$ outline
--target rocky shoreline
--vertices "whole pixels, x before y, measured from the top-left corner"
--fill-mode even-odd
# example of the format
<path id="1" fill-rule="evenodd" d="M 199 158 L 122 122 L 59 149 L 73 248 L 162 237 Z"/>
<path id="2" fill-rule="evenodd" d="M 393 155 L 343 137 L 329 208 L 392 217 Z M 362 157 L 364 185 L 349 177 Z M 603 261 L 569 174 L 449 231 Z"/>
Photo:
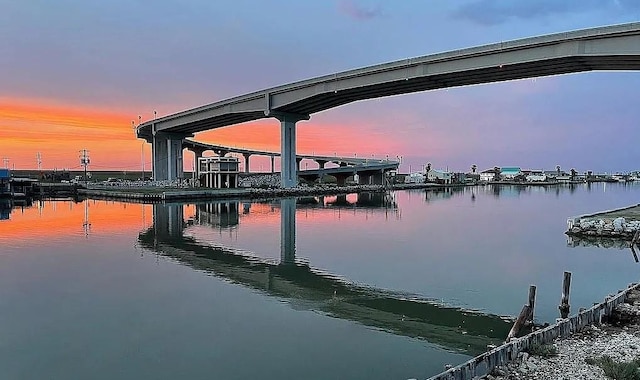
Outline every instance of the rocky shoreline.
<path id="1" fill-rule="evenodd" d="M 583 218 L 576 221 L 570 221 L 569 230 L 565 233 L 570 236 L 603 237 L 614 238 L 626 240 L 632 240 L 640 230 L 640 221 L 632 220 L 628 220 L 623 217 L 618 217 L 614 219 L 608 218 L 593 219 Z"/>
<path id="2" fill-rule="evenodd" d="M 548 379 L 571 380 L 575 379 L 588 380 L 610 379 L 600 365 L 593 363 L 606 356 L 616 363 L 631 362 L 640 358 L 640 291 L 636 290 L 629 294 L 625 303 L 617 306 L 608 323 L 597 326 L 590 326 L 578 333 L 574 334 L 567 338 L 557 340 L 547 348 L 546 354 L 540 356 L 540 351 L 523 352 L 518 355 L 517 359 L 505 366 L 495 368 L 492 373 L 482 378 L 488 380 L 537 380 Z M 640 370 L 635 367 L 639 377 L 627 377 L 631 379 L 640 378 Z"/>

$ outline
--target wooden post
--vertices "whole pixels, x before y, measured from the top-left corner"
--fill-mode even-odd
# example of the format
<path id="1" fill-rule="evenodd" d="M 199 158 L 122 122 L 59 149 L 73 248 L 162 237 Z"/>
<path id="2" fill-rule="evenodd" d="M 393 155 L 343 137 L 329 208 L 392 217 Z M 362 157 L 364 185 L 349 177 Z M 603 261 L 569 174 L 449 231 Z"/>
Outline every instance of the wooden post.
<path id="1" fill-rule="evenodd" d="M 570 310 L 569 299 L 570 294 L 571 272 L 564 271 L 563 288 L 561 302 L 559 306 L 560 313 L 562 318 L 567 318 L 569 314 Z"/>
<path id="2" fill-rule="evenodd" d="M 531 324 L 533 324 L 534 316 L 535 305 L 536 293 L 536 286 L 534 285 L 530 285 L 529 289 L 528 304 L 530 310 L 530 314 L 527 319 Z"/>
<path id="3" fill-rule="evenodd" d="M 630 247 L 635 261 L 637 264 L 639 261 L 639 259 L 636 251 L 634 247 L 634 243 L 632 242 Z"/>
<path id="4" fill-rule="evenodd" d="M 634 250 L 634 245 L 638 245 L 638 248 L 640 248 L 640 229 L 637 229 L 631 241 L 631 249 L 634 255 L 634 258 L 636 258 L 636 262 L 638 262 L 636 255 L 635 248 Z"/>
<path id="5" fill-rule="evenodd" d="M 529 305 L 523 305 L 523 307 L 508 335 L 506 339 L 507 342 L 514 338 L 524 323 L 528 318 L 531 312 Z"/>

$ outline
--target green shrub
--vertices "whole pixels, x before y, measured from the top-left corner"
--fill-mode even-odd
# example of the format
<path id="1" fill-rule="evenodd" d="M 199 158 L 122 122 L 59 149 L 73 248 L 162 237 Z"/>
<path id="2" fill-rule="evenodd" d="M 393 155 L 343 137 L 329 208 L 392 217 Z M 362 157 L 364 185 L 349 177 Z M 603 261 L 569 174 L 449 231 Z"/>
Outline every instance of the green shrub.
<path id="1" fill-rule="evenodd" d="M 556 347 L 551 344 L 542 344 L 538 345 L 533 345 L 528 349 L 528 353 L 533 356 L 537 356 L 546 358 L 553 357 L 558 355 L 558 351 Z"/>
<path id="2" fill-rule="evenodd" d="M 589 357 L 585 359 L 585 362 L 590 365 L 595 365 L 603 369 L 606 376 L 615 380 L 640 380 L 640 358 L 627 362 L 617 362 L 608 356 L 604 356 L 597 358 Z"/>

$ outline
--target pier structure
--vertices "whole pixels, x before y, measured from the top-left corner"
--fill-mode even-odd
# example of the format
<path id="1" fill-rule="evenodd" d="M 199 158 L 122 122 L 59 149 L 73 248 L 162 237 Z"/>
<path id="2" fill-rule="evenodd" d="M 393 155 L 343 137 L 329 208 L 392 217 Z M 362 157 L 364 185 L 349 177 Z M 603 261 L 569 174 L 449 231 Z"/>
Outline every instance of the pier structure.
<path id="1" fill-rule="evenodd" d="M 153 144 L 154 179 L 159 180 L 172 180 L 180 177 L 182 169 L 182 141 L 195 133 L 265 118 L 275 118 L 281 123 L 281 155 L 283 162 L 281 173 L 281 185 L 286 189 L 297 185 L 295 144 L 297 123 L 309 119 L 312 114 L 357 101 L 430 90 L 553 75 L 601 70 L 640 70 L 640 23 L 636 22 L 522 39 L 413 58 L 323 76 L 255 92 L 169 115 L 140 124 L 136 130 L 137 136 Z"/>

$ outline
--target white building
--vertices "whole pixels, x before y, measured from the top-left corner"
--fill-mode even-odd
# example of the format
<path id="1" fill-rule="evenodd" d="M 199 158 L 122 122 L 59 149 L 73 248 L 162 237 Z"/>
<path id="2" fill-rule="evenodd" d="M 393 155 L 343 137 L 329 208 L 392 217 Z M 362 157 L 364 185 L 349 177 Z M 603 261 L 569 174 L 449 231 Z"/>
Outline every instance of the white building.
<path id="1" fill-rule="evenodd" d="M 493 181 L 495 178 L 496 173 L 494 169 L 489 169 L 482 171 L 480 174 L 480 181 L 485 182 Z"/>
<path id="2" fill-rule="evenodd" d="M 415 173 L 411 173 L 404 178 L 404 183 L 408 184 L 411 183 L 424 183 L 425 181 L 425 177 L 423 173 L 417 172 L 413 172 Z"/>
<path id="3" fill-rule="evenodd" d="M 198 177 L 200 181 L 200 186 L 212 188 L 238 188 L 239 160 L 234 157 L 203 157 L 198 159 Z"/>
<path id="4" fill-rule="evenodd" d="M 546 175 L 541 171 L 537 172 L 532 172 L 526 176 L 526 181 L 531 182 L 544 182 L 548 179 Z"/>
<path id="5" fill-rule="evenodd" d="M 443 170 L 432 169 L 427 172 L 427 180 L 430 182 L 434 182 L 444 184 L 451 184 L 453 179 L 453 173 Z"/>

